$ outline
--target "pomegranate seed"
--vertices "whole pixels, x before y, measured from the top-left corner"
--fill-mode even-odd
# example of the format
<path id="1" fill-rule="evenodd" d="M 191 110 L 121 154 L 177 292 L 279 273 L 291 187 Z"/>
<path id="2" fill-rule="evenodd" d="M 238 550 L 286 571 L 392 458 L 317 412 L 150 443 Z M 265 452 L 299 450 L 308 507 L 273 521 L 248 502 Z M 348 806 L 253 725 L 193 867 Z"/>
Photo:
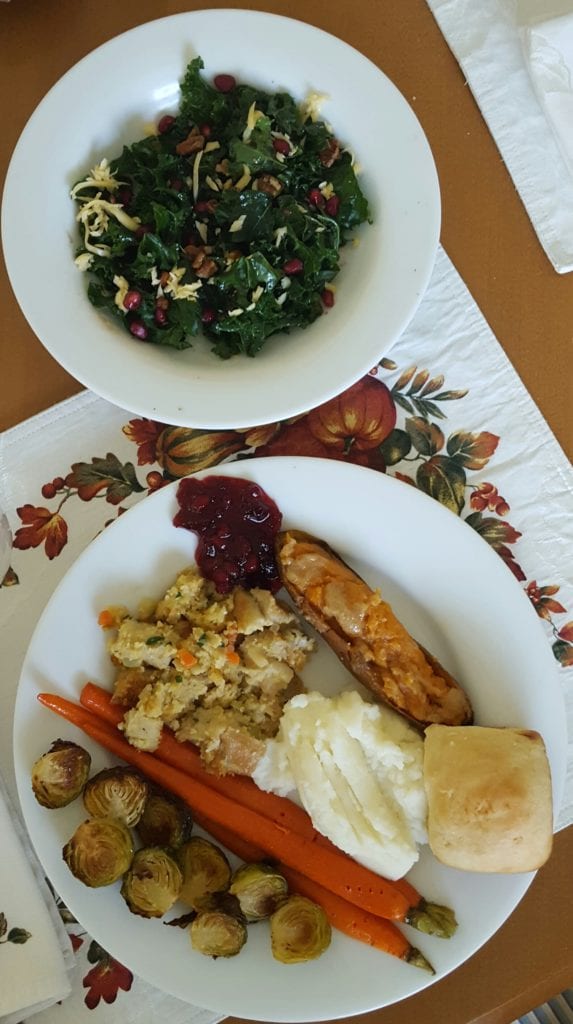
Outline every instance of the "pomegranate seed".
<path id="1" fill-rule="evenodd" d="M 177 178 L 170 181 L 170 187 L 174 190 L 180 192 L 183 188 L 183 183 L 181 179 Z"/>
<path id="2" fill-rule="evenodd" d="M 235 77 L 229 74 L 219 74 L 214 77 L 213 82 L 214 85 L 217 90 L 223 93 L 227 93 L 233 91 L 237 84 Z"/>
<path id="3" fill-rule="evenodd" d="M 159 121 L 157 126 L 159 134 L 163 134 L 167 132 L 171 129 L 175 122 L 175 117 L 170 115 L 164 115 Z"/>
<path id="4" fill-rule="evenodd" d="M 340 198 L 336 195 L 332 195 L 327 201 L 325 206 L 325 210 L 328 216 L 335 217 L 338 215 L 340 204 Z"/>
<path id="5" fill-rule="evenodd" d="M 290 146 L 288 142 L 284 139 L 278 138 L 274 138 L 272 143 L 275 151 L 284 155 L 290 155 Z"/>
<path id="6" fill-rule="evenodd" d="M 202 135 L 206 138 L 210 137 L 212 130 L 210 124 L 204 124 L 199 126 L 199 130 Z"/>
<path id="7" fill-rule="evenodd" d="M 166 309 L 165 309 L 160 306 L 156 306 L 154 313 L 154 319 L 156 324 L 161 327 L 166 325 L 168 321 L 168 317 Z"/>
<path id="8" fill-rule="evenodd" d="M 140 307 L 142 300 L 142 294 L 136 290 L 131 290 L 126 293 L 123 302 L 123 306 L 127 311 L 132 312 L 136 310 Z"/>
<path id="9" fill-rule="evenodd" d="M 215 321 L 217 315 L 215 310 L 208 307 L 203 310 L 201 317 L 202 324 L 209 325 Z"/>
<path id="10" fill-rule="evenodd" d="M 308 194 L 308 200 L 310 204 L 320 208 L 324 208 L 325 202 L 324 197 L 318 188 L 312 188 Z"/>
<path id="11" fill-rule="evenodd" d="M 200 200 L 195 203 L 194 207 L 194 211 L 200 214 L 209 213 L 211 212 L 210 201 L 208 200 Z"/>
<path id="12" fill-rule="evenodd" d="M 137 227 L 134 233 L 134 235 L 137 240 L 141 240 L 146 234 L 152 232 L 152 226 L 146 224 L 142 224 Z"/>
<path id="13" fill-rule="evenodd" d="M 56 489 L 51 482 L 43 485 L 41 489 L 41 493 L 44 498 L 49 499 L 53 498 L 56 493 Z"/>
<path id="14" fill-rule="evenodd" d="M 133 336 L 143 341 L 147 339 L 148 335 L 148 330 L 146 326 L 142 322 L 138 320 L 133 320 L 129 325 L 129 329 Z"/>
<path id="15" fill-rule="evenodd" d="M 64 480 L 61 476 L 57 476 L 52 482 L 53 487 L 58 491 L 64 488 L 65 484 Z"/>
<path id="16" fill-rule="evenodd" d="M 286 261 L 282 268 L 284 273 L 288 276 L 295 276 L 303 273 L 304 269 L 303 261 L 298 258 L 293 258 L 287 261 Z"/>
<path id="17" fill-rule="evenodd" d="M 130 189 L 126 188 L 123 188 L 117 191 L 116 197 L 116 201 L 125 207 L 129 205 L 132 200 L 132 193 Z"/>
<path id="18" fill-rule="evenodd" d="M 321 298 L 323 303 L 325 307 L 330 308 L 334 305 L 335 299 L 334 293 L 329 289 L 325 288 L 321 294 Z"/>

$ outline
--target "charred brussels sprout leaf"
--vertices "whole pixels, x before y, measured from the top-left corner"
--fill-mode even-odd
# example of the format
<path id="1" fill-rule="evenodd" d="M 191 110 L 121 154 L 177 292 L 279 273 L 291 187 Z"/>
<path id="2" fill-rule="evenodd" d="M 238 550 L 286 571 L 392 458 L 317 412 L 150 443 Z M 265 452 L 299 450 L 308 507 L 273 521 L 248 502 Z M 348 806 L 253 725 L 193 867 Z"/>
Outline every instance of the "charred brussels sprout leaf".
<path id="1" fill-rule="evenodd" d="M 177 849 L 190 838 L 193 823 L 191 814 L 186 805 L 175 797 L 163 791 L 151 790 L 148 795 L 141 817 L 137 825 L 138 835 L 145 846 L 157 846 Z"/>
<path id="2" fill-rule="evenodd" d="M 183 881 L 181 872 L 174 858 L 165 850 L 154 847 L 139 849 L 135 854 L 130 868 L 124 878 L 121 889 L 121 893 L 132 913 L 148 918 L 162 917 L 173 905 L 179 897 Z"/>
<path id="3" fill-rule="evenodd" d="M 202 909 L 209 901 L 213 894 L 227 892 L 231 878 L 231 869 L 227 858 L 219 848 L 209 841 L 200 837 L 193 837 L 177 850 L 177 859 L 183 875 L 183 884 L 180 897 L 183 902 L 197 910 Z"/>
<path id="4" fill-rule="evenodd" d="M 131 835 L 127 827 L 120 821 L 102 818 L 86 821 L 79 826 L 63 849 L 63 857 L 75 877 L 89 887 L 100 887 L 110 885 L 119 879 L 130 867 L 134 853 Z"/>
<path id="5" fill-rule="evenodd" d="M 272 953 L 274 958 L 283 963 L 298 963 L 318 958 L 329 947 L 331 940 L 331 926 L 322 908 L 305 897 L 293 894 L 272 916 L 270 920 Z"/>
<path id="6" fill-rule="evenodd" d="M 43 806 L 51 809 L 66 806 L 79 796 L 88 778 L 91 764 L 91 757 L 85 749 L 75 743 L 58 739 L 52 745 L 49 751 L 41 756 L 33 765 L 31 778 L 32 788 L 37 801 Z"/>
<path id="7" fill-rule="evenodd" d="M 236 896 L 247 921 L 253 922 L 269 917 L 285 902 L 288 896 L 288 886 L 284 877 L 268 864 L 245 864 L 234 873 L 230 887 L 230 893 Z"/>
<path id="8" fill-rule="evenodd" d="M 136 824 L 142 815 L 147 796 L 148 788 L 147 782 L 137 771 L 128 767 L 116 767 L 101 771 L 90 779 L 84 790 L 83 801 L 87 812 L 94 818 L 112 818 L 121 821 L 128 827 Z"/>
<path id="9" fill-rule="evenodd" d="M 247 926 L 238 901 L 227 893 L 222 896 L 212 897 L 207 907 L 199 912 L 190 926 L 190 933 L 192 948 L 203 954 L 214 958 L 236 956 L 247 941 Z"/>

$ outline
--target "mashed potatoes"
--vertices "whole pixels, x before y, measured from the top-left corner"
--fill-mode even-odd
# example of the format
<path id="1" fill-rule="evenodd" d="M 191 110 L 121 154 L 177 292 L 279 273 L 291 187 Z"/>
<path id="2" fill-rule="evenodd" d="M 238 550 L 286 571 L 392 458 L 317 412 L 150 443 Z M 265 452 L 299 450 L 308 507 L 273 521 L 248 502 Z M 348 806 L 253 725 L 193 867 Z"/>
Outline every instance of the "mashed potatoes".
<path id="1" fill-rule="evenodd" d="M 294 614 L 279 604 L 267 590 L 236 588 L 231 594 L 222 595 L 192 567 L 182 572 L 157 605 L 146 608 L 138 619 L 113 609 L 117 631 L 108 648 L 117 670 L 113 701 L 127 708 L 122 727 L 129 742 L 143 750 L 153 751 L 157 747 L 163 725 L 168 725 L 180 740 L 190 740 L 198 745 L 205 761 L 221 774 L 228 772 L 249 773 L 265 749 L 264 740 L 275 735 L 285 701 L 300 688 L 296 677 L 315 643 L 299 629 Z"/>
<path id="2" fill-rule="evenodd" d="M 389 879 L 401 878 L 418 859 L 418 843 L 426 842 L 426 801 L 423 780 L 423 740 L 419 733 L 390 709 L 365 702 L 357 692 L 349 691 L 331 699 L 314 692 L 294 696 L 285 707 L 276 739 L 270 741 L 252 776 L 260 788 L 285 795 L 295 790 L 317 829 L 357 861 Z"/>

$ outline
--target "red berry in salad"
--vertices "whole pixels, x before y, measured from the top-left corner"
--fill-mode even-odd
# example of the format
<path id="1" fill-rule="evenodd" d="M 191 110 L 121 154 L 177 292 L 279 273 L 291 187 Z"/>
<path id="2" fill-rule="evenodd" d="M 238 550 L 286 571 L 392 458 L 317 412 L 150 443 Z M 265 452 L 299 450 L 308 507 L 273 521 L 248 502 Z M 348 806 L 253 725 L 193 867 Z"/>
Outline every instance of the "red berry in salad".
<path id="1" fill-rule="evenodd" d="M 136 290 L 131 290 L 126 293 L 123 302 L 123 306 L 127 311 L 132 312 L 136 310 L 140 307 L 142 300 L 142 293 Z"/>
<path id="2" fill-rule="evenodd" d="M 201 124 L 199 128 L 200 133 L 206 138 L 210 137 L 212 130 L 210 124 Z"/>
<path id="3" fill-rule="evenodd" d="M 129 330 L 132 335 L 142 341 L 147 340 L 148 334 L 148 330 L 144 323 L 138 320 L 133 320 L 129 325 Z"/>
<path id="4" fill-rule="evenodd" d="M 226 93 L 233 91 L 236 86 L 236 80 L 234 76 L 229 74 L 219 74 L 214 77 L 213 82 L 214 86 L 219 92 Z"/>
<path id="5" fill-rule="evenodd" d="M 168 115 L 164 115 L 158 123 L 157 127 L 159 134 L 164 134 L 170 130 L 174 124 L 176 120 L 174 116 Z"/>
<path id="6" fill-rule="evenodd" d="M 295 276 L 303 273 L 304 269 L 304 265 L 302 260 L 298 258 L 292 258 L 284 263 L 283 268 L 282 268 L 285 275 L 290 276 Z"/>
<path id="7" fill-rule="evenodd" d="M 151 225 L 145 224 L 141 224 L 135 229 L 134 236 L 137 240 L 141 240 L 146 234 L 151 233 L 153 229 Z"/>
<path id="8" fill-rule="evenodd" d="M 285 155 L 285 156 L 290 154 L 290 145 L 286 139 L 278 138 L 273 138 L 273 147 L 276 152 Z"/>
<path id="9" fill-rule="evenodd" d="M 335 193 L 326 201 L 325 210 L 327 215 L 334 218 L 338 215 L 340 204 L 340 198 Z"/>
<path id="10" fill-rule="evenodd" d="M 208 307 L 203 310 L 201 317 L 201 320 L 204 325 L 208 325 L 214 322 L 217 315 L 215 310 Z"/>
<path id="11" fill-rule="evenodd" d="M 162 327 L 166 325 L 168 321 L 167 309 L 159 305 L 157 305 L 154 312 L 154 318 L 155 322 L 158 326 Z"/>
<path id="12" fill-rule="evenodd" d="M 325 307 L 330 308 L 334 305 L 335 301 L 335 297 L 333 291 L 325 287 L 321 294 L 321 299 Z"/>
<path id="13" fill-rule="evenodd" d="M 322 209 L 325 204 L 325 200 L 319 188 L 312 188 L 308 194 L 308 200 L 310 204 Z"/>

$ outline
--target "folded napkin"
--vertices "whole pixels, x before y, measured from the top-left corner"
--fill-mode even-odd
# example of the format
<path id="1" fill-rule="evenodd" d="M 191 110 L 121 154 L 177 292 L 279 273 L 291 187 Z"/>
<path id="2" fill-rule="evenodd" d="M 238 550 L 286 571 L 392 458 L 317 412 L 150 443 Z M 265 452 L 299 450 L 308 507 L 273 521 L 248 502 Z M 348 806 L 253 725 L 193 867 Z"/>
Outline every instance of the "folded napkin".
<path id="1" fill-rule="evenodd" d="M 568 16 L 529 29 L 518 22 L 518 4 L 510 0 L 427 0 L 448 44 L 460 64 L 472 92 L 496 143 L 546 254 L 559 274 L 573 270 L 573 175 L 564 154 L 572 149 L 573 121 L 569 115 L 569 138 L 566 150 L 561 139 L 566 129 L 566 111 L 571 112 L 573 100 L 565 102 L 564 95 L 557 99 L 555 86 L 558 79 L 562 93 L 573 52 Z M 540 38 L 547 38 L 553 51 L 541 46 Z"/>
<path id="2" fill-rule="evenodd" d="M 73 955 L 70 942 L 57 913 L 53 898 L 45 882 L 0 775 L 0 1024 L 15 1024 L 67 997 L 71 991 L 71 980 L 68 973 L 73 967 Z"/>
<path id="3" fill-rule="evenodd" d="M 571 13 L 539 22 L 522 30 L 522 37 L 527 64 L 536 93 L 572 176 L 573 169 L 573 9 Z"/>

